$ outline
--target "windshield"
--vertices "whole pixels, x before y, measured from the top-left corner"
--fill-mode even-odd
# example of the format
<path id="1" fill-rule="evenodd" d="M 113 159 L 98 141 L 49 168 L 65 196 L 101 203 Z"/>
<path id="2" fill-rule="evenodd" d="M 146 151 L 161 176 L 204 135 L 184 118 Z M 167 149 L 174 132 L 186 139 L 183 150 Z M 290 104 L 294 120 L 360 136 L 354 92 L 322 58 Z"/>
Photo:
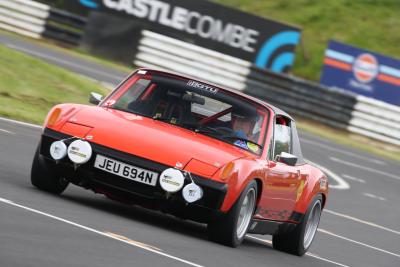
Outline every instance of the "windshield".
<path id="1" fill-rule="evenodd" d="M 140 115 L 188 129 L 226 142 L 257 154 L 261 153 L 265 132 L 267 110 L 244 98 L 197 81 L 161 75 L 162 74 L 144 75 L 136 74 L 119 87 L 105 103 L 108 107 Z"/>

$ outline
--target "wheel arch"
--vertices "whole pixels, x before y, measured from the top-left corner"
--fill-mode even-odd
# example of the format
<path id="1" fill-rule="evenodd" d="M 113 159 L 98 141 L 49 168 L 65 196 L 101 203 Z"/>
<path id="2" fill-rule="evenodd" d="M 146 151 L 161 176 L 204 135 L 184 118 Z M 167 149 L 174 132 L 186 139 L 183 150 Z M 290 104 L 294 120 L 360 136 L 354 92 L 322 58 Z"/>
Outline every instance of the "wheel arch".
<path id="1" fill-rule="evenodd" d="M 263 183 L 261 178 L 259 178 L 255 177 L 257 178 L 252 179 L 256 181 L 257 187 L 257 198 L 256 205 L 257 207 L 261 199 L 263 187 Z"/>
<path id="2" fill-rule="evenodd" d="M 325 207 L 326 201 L 327 201 L 327 197 L 325 193 L 324 192 L 320 192 L 320 193 L 322 196 L 322 209 L 326 208 Z"/>

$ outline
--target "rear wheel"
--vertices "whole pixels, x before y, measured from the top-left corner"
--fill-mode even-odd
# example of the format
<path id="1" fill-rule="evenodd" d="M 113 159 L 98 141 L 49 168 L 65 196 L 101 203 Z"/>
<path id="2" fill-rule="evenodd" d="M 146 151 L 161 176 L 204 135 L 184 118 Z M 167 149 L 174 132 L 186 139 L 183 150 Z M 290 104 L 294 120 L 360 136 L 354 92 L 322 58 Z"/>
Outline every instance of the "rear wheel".
<path id="1" fill-rule="evenodd" d="M 296 255 L 301 256 L 305 254 L 311 245 L 317 231 L 319 223 L 322 210 L 322 195 L 317 195 L 313 200 L 310 205 L 301 223 L 294 228 L 291 232 L 282 234 L 278 234 L 273 236 L 273 247 L 278 250 L 290 253 Z"/>
<path id="2" fill-rule="evenodd" d="M 243 240 L 248 229 L 252 218 L 254 213 L 256 203 L 257 195 L 257 185 L 254 180 L 247 185 L 234 205 L 227 214 L 218 220 L 208 223 L 208 231 L 209 239 L 215 242 L 223 244 L 229 246 L 233 247 L 237 247 Z"/>
<path id="3" fill-rule="evenodd" d="M 65 190 L 69 183 L 68 181 L 56 174 L 56 173 L 48 164 L 44 159 L 40 157 L 39 148 L 38 146 L 35 154 L 32 165 L 31 172 L 31 183 L 36 187 L 42 190 L 55 194 L 61 194 Z"/>

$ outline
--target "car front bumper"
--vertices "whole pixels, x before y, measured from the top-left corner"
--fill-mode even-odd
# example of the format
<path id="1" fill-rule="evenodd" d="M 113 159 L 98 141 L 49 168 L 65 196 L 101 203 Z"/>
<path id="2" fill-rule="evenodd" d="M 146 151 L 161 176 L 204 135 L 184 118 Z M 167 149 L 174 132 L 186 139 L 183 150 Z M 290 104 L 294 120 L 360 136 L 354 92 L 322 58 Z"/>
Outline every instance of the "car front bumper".
<path id="1" fill-rule="evenodd" d="M 211 220 L 220 213 L 219 211 L 227 191 L 227 185 L 207 178 L 192 174 L 193 181 L 203 189 L 203 197 L 199 200 L 190 204 L 186 203 L 182 196 L 181 191 L 168 195 L 161 187 L 158 182 L 155 186 L 144 184 L 121 177 L 101 170 L 94 167 L 94 162 L 97 154 L 105 156 L 125 163 L 131 165 L 153 171 L 159 174 L 166 169 L 172 167 L 157 162 L 139 157 L 109 148 L 89 141 L 93 151 L 91 159 L 86 163 L 75 168 L 73 163 L 67 157 L 57 162 L 50 157 L 50 146 L 54 141 L 68 139 L 64 141 L 67 146 L 74 140 L 71 136 L 46 128 L 43 132 L 40 144 L 40 156 L 45 159 L 47 164 L 58 174 L 72 183 L 105 195 L 112 199 L 131 204 L 138 204 L 149 208 L 161 210 L 179 217 L 191 219 L 198 221 L 205 222 Z M 189 179 L 186 179 L 185 184 L 191 183 Z"/>

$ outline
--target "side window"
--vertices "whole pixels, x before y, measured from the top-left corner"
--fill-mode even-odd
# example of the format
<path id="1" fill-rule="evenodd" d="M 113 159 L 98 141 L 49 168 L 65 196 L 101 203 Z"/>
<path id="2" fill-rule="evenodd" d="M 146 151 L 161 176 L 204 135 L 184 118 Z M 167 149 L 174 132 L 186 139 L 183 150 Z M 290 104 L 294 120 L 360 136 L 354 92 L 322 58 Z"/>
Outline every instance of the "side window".
<path id="1" fill-rule="evenodd" d="M 283 117 L 277 117 L 274 129 L 274 152 L 273 159 L 274 157 L 275 159 L 276 155 L 280 155 L 282 151 L 283 152 L 291 153 L 291 143 L 292 145 L 291 135 L 290 120 Z"/>
<path id="2" fill-rule="evenodd" d="M 299 139 L 295 123 L 293 122 L 291 123 L 292 133 L 292 138 L 293 142 L 292 149 L 292 154 L 296 156 L 297 156 L 298 160 L 297 161 L 297 165 L 301 165 L 305 163 L 301 150 L 300 142 Z"/>

